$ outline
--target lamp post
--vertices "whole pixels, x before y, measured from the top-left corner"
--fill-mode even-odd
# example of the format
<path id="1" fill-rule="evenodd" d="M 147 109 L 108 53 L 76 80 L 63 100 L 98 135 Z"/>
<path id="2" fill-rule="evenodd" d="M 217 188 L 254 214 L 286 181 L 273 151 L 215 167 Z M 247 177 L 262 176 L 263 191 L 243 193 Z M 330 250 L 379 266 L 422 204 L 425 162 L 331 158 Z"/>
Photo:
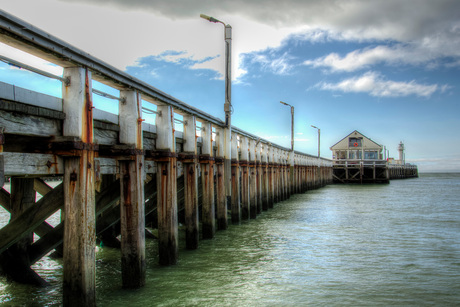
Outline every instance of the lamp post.
<path id="1" fill-rule="evenodd" d="M 212 17 L 200 13 L 200 17 L 213 23 L 220 23 L 224 26 L 225 48 L 225 99 L 224 108 L 225 116 L 224 139 L 224 176 L 225 192 L 227 200 L 227 205 L 230 206 L 231 202 L 231 114 L 232 110 L 231 97 L 231 54 L 232 32 L 232 26 Z"/>
<path id="2" fill-rule="evenodd" d="M 290 106 L 291 110 L 291 150 L 293 153 L 294 149 L 294 106 L 293 106 L 282 101 L 279 102 L 282 104 L 288 106 Z"/>
<path id="3" fill-rule="evenodd" d="M 293 106 L 282 101 L 279 102 L 282 104 L 288 106 L 291 108 L 291 152 L 289 161 L 290 165 L 290 190 L 293 191 L 295 183 L 294 182 L 294 106 Z"/>
<path id="4" fill-rule="evenodd" d="M 317 127 L 313 125 L 310 126 L 318 130 L 318 158 L 320 158 L 320 128 Z"/>

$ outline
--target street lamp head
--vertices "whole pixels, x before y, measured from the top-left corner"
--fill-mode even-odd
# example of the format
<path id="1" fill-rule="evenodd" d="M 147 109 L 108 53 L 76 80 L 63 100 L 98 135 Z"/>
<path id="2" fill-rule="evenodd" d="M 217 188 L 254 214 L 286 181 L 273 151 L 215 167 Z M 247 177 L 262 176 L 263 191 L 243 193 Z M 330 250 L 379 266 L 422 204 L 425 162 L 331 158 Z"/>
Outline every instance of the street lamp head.
<path id="1" fill-rule="evenodd" d="M 316 127 L 317 126 L 312 125 L 310 126 L 316 129 L 320 129 Z"/>
<path id="2" fill-rule="evenodd" d="M 288 106 L 292 108 L 295 108 L 293 106 L 289 104 L 282 101 L 279 102 L 282 104 Z"/>
<path id="3" fill-rule="evenodd" d="M 204 14 L 200 14 L 200 17 L 214 23 L 218 23 L 218 22 L 222 23 L 222 22 L 210 16 Z"/>

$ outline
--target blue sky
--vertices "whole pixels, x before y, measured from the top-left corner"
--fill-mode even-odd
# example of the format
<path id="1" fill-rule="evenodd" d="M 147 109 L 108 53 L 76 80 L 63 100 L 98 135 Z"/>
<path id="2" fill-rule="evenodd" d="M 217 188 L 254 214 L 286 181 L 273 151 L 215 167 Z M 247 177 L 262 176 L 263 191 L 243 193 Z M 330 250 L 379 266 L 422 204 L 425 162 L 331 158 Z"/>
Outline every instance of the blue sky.
<path id="1" fill-rule="evenodd" d="M 331 158 L 329 147 L 356 129 L 390 150 L 390 156 L 397 157 L 397 146 L 401 140 L 406 144 L 406 161 L 418 164 L 420 171 L 460 171 L 460 108 L 459 104 L 460 56 L 460 2 L 452 0 L 364 1 L 357 0 L 335 1 L 251 1 L 215 1 L 214 6 L 205 0 L 133 1 L 111 0 L 24 0 L 8 1 L 0 0 L 2 9 L 54 35 L 183 101 L 223 119 L 224 85 L 224 57 L 223 26 L 198 18 L 201 12 L 233 25 L 232 101 L 234 109 L 232 124 L 286 147 L 290 147 L 290 109 L 278 102 L 283 100 L 295 107 L 295 146 L 298 151 L 317 154 L 317 131 L 311 125 L 321 128 L 321 156 Z M 59 96 L 60 84 L 1 64 L 0 80 Z M 0 54 L 17 57 L 53 71 L 60 70 L 0 46 Z"/>

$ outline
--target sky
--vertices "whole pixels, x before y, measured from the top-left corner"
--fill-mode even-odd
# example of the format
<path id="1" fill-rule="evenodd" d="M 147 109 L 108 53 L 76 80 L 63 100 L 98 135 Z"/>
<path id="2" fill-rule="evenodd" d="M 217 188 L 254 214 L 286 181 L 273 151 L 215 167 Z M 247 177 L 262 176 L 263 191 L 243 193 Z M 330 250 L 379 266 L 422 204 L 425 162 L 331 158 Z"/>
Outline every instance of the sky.
<path id="1" fill-rule="evenodd" d="M 321 129 L 321 157 L 332 158 L 330 147 L 350 133 L 357 130 L 388 149 L 391 157 L 398 158 L 397 148 L 400 141 L 404 142 L 406 162 L 417 164 L 420 172 L 445 171 L 460 171 L 460 94 L 460 0 L 282 0 L 234 0 L 230 1 L 188 0 L 0 0 L 1 9 L 144 81 L 176 98 L 219 118 L 224 119 L 224 27 L 199 18 L 201 13 L 212 16 L 232 26 L 232 125 L 286 147 L 290 147 L 291 117 L 289 108 L 278 102 L 283 101 L 295 107 L 294 133 L 296 151 L 317 155 L 318 132 L 311 124 Z M 58 82 L 0 63 L 0 81 L 59 96 L 61 88 Z M 62 73 L 59 68 L 0 44 L 0 54 L 14 58 L 57 74 Z M 100 102 L 100 108 L 112 108 L 114 102 Z"/>

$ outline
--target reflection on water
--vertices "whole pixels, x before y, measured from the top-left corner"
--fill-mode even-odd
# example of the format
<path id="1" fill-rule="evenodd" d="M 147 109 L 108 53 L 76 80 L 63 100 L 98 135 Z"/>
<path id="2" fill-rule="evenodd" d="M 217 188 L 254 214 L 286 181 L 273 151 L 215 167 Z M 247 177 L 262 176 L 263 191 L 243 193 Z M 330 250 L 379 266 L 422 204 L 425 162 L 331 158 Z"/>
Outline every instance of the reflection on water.
<path id="1" fill-rule="evenodd" d="M 460 299 L 460 174 L 429 175 L 416 179 L 393 181 L 388 185 L 333 185 L 301 195 L 294 195 L 290 200 L 277 204 L 274 209 L 263 213 L 256 219 L 217 233 L 216 239 L 201 241 L 199 250 L 187 251 L 181 240 L 179 264 L 171 267 L 158 267 L 156 241 L 147 240 L 147 286 L 138 290 L 121 290 L 119 250 L 107 248 L 97 248 L 97 301 L 99 306 L 285 306 L 313 305 L 389 306 L 457 305 Z M 45 258 L 33 268 L 53 284 L 49 288 L 41 289 L 9 283 L 0 277 L 0 303 L 33 306 L 58 305 L 61 300 L 61 261 Z"/>

